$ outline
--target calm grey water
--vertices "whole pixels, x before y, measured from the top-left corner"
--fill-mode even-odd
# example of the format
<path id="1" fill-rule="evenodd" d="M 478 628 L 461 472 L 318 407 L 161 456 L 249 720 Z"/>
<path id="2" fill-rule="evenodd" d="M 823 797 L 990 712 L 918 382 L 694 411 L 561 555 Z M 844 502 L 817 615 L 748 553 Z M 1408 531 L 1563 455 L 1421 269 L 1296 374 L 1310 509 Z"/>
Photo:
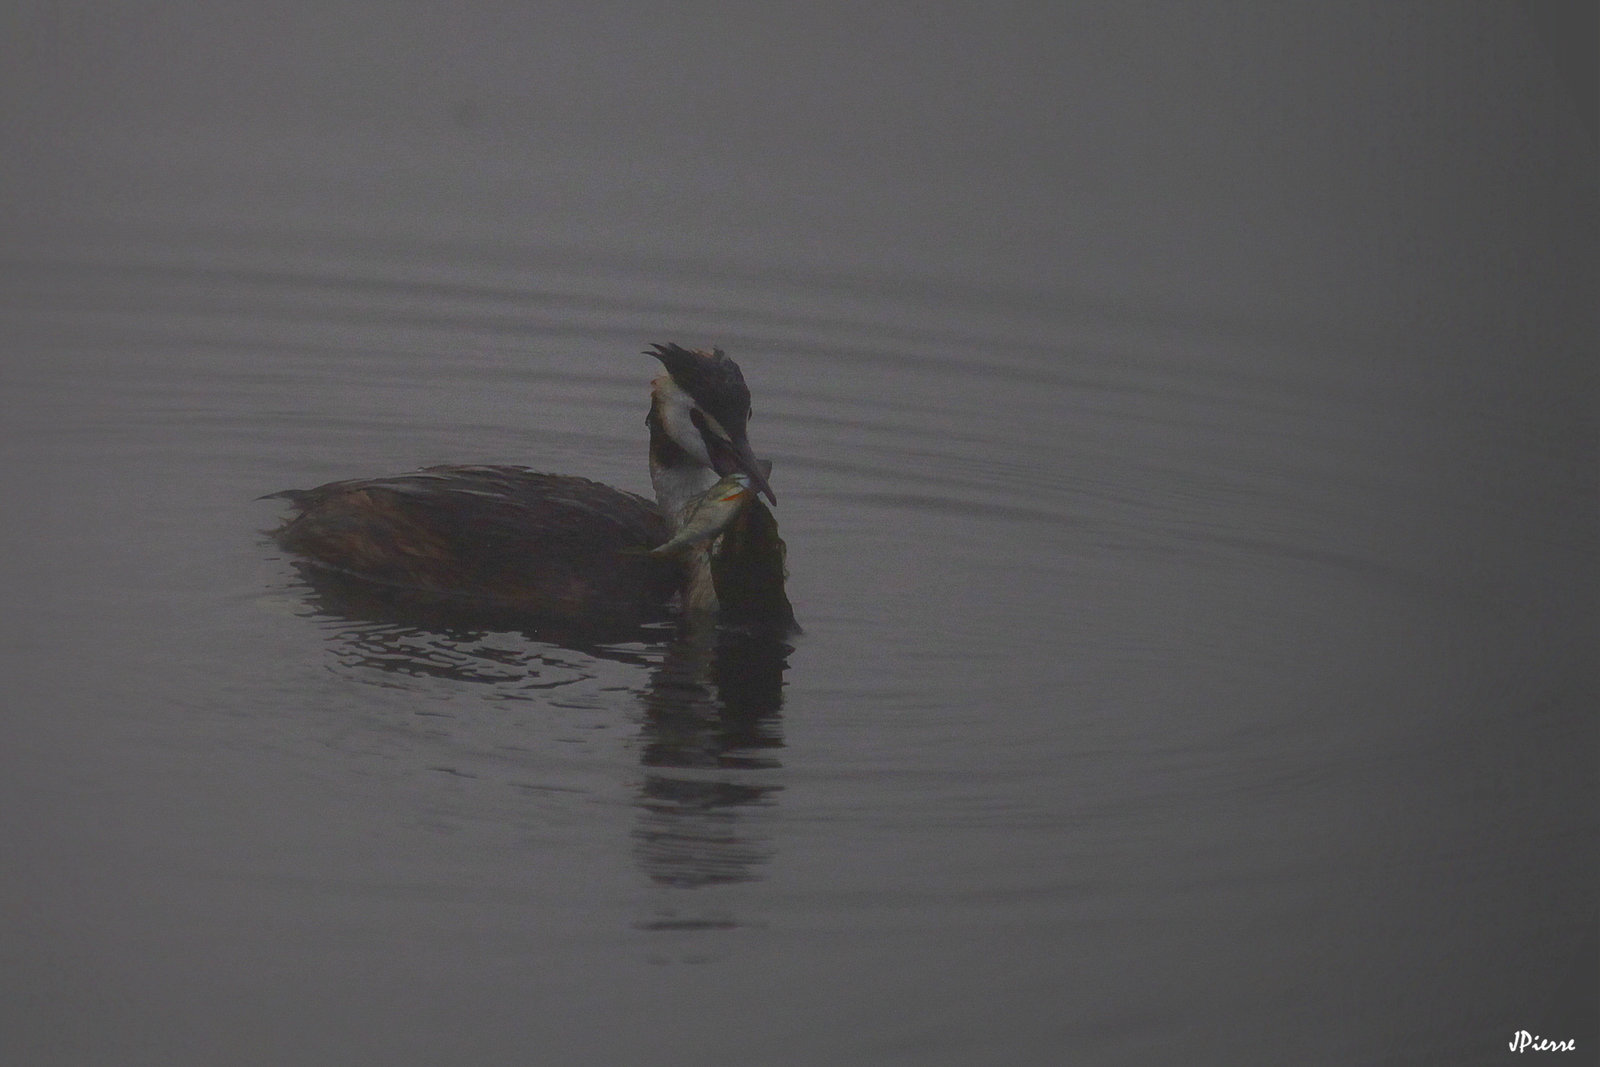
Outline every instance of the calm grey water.
<path id="1" fill-rule="evenodd" d="M 1595 136 L 1546 26 L 1511 6 L 1005 9 L 931 12 L 603 8 L 537 16 L 472 5 L 100 12 L 25 6 L 5 44 L 3 349 L 5 624 L 1 1044 L 17 1064 L 1304 1064 L 1500 1062 L 1515 1031 L 1592 1041 L 1581 1003 L 1595 968 L 1596 674 Z M 803 634 L 787 649 L 716 648 L 657 629 L 603 644 L 538 633 L 430 627 L 328 603 L 261 534 L 278 516 L 260 493 L 440 462 L 520 462 L 643 491 L 647 342 L 726 346 L 753 386 L 757 451 L 771 457 Z"/>

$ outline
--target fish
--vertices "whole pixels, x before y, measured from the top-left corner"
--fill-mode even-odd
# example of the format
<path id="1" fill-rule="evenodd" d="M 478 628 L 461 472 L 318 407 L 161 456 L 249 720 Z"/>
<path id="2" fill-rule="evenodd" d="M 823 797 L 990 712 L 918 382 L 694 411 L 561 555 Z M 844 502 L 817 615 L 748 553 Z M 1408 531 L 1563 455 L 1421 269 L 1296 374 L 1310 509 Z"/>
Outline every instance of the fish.
<path id="1" fill-rule="evenodd" d="M 672 556 L 694 545 L 718 536 L 731 524 L 754 495 L 750 477 L 742 472 L 734 472 L 722 478 L 702 494 L 690 500 L 681 513 L 676 533 L 669 541 L 645 552 L 649 556 L 660 559 Z"/>

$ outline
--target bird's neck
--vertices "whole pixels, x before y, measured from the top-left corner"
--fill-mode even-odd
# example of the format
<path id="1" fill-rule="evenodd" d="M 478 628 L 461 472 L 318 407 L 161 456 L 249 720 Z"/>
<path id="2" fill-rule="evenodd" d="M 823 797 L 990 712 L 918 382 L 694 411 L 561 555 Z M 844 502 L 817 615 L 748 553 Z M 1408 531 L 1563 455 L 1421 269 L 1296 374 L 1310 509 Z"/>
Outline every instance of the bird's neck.
<path id="1" fill-rule="evenodd" d="M 716 473 L 702 464 L 673 440 L 664 427 L 659 410 L 653 406 L 647 420 L 650 436 L 649 461 L 650 474 L 658 505 L 675 532 L 679 528 L 685 507 L 708 490 L 717 480 Z"/>
<path id="2" fill-rule="evenodd" d="M 707 468 L 674 441 L 665 428 L 659 406 L 653 406 L 647 419 L 650 437 L 649 462 L 652 483 L 660 510 L 674 532 L 680 528 L 687 505 L 704 494 L 717 479 L 715 472 Z M 691 614 L 715 614 L 720 606 L 710 560 L 711 542 L 702 542 L 689 548 L 680 559 L 685 569 L 684 608 Z"/>
<path id="3" fill-rule="evenodd" d="M 786 550 L 772 515 L 758 499 L 746 506 L 737 520 L 719 536 L 694 546 L 682 558 L 686 573 L 683 604 L 690 614 L 719 614 L 784 630 L 795 630 L 794 614 L 785 593 Z M 650 433 L 649 465 L 658 506 L 676 533 L 686 505 L 702 496 L 717 480 L 716 473 L 699 462 L 670 437 L 655 406 L 646 420 Z"/>

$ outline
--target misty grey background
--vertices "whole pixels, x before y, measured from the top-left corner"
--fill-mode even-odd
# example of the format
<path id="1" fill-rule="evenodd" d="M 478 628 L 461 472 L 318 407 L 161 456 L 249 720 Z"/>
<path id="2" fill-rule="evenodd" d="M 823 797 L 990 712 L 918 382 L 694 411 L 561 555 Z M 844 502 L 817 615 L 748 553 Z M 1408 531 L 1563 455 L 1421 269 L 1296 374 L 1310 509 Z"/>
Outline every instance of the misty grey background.
<path id="1" fill-rule="evenodd" d="M 1516 1029 L 1591 1042 L 1596 911 L 1596 156 L 1591 13 L 1536 5 L 539 5 L 17 5 L 0 17 L 5 603 L 3 1044 L 13 1063 L 1498 1063 Z M 787 662 L 783 706 L 702 767 L 666 761 L 650 695 L 668 657 L 656 639 L 578 650 L 519 633 L 420 633 L 325 616 L 264 538 L 270 490 L 442 461 L 524 462 L 643 490 L 645 343 L 723 344 L 742 360 L 756 397 L 755 445 L 773 458 L 803 635 Z"/>

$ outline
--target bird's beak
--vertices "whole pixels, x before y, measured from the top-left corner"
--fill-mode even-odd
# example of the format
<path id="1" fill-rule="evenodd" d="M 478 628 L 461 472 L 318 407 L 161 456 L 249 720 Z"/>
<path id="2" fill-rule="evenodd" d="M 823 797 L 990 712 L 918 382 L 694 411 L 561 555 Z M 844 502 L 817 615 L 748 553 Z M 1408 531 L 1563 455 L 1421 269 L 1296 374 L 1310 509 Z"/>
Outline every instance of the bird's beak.
<path id="1" fill-rule="evenodd" d="M 717 441 L 711 452 L 712 465 L 719 476 L 726 476 L 736 471 L 744 473 L 750 478 L 752 486 L 775 506 L 776 498 L 768 480 L 771 465 L 770 461 L 759 460 L 754 454 L 746 438 L 741 437 L 731 442 Z"/>

